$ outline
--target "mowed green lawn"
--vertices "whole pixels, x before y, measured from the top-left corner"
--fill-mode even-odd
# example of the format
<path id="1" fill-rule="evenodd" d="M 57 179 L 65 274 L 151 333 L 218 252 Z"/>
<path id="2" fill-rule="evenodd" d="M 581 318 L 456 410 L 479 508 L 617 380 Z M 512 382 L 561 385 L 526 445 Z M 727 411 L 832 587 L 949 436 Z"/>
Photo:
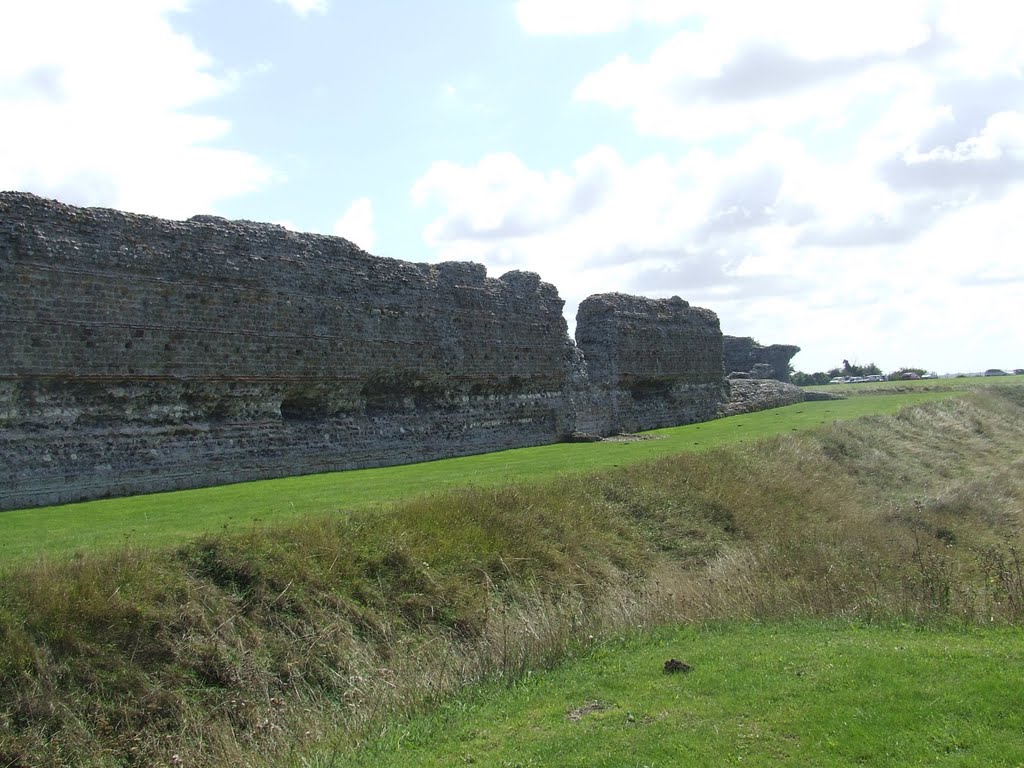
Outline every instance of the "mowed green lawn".
<path id="1" fill-rule="evenodd" d="M 848 626 L 812 622 L 785 624 L 730 624 L 708 629 L 686 628 L 662 631 L 635 641 L 602 646 L 578 660 L 512 685 L 484 685 L 424 716 L 393 724 L 382 738 L 354 756 L 323 754 L 302 763 L 313 768 L 360 766 L 419 768 L 465 765 L 498 768 L 536 766 L 604 768 L 702 766 L 1021 766 L 1024 760 L 1024 635 L 1015 629 L 934 630 Z M 691 665 L 690 673 L 665 674 L 663 664 L 672 657 Z"/>
<path id="2" fill-rule="evenodd" d="M 950 392 L 911 392 L 824 402 L 809 402 L 767 411 L 645 433 L 654 439 L 638 441 L 548 445 L 409 465 L 313 475 L 0 513 L 0 570 L 44 558 L 60 558 L 126 546 L 158 547 L 173 546 L 204 533 L 232 530 L 287 520 L 297 515 L 337 514 L 353 509 L 469 485 L 495 485 L 549 478 L 569 472 L 584 472 L 628 464 L 683 451 L 704 450 L 746 440 L 752 440 L 873 414 L 887 414 L 927 400 L 950 396 Z"/>

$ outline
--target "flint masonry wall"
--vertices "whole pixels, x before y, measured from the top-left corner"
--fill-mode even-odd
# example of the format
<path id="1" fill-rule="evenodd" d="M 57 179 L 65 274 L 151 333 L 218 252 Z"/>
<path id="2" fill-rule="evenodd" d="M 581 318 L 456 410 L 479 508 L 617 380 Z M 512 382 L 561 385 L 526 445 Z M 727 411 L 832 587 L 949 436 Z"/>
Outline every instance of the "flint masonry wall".
<path id="1" fill-rule="evenodd" d="M 180 223 L 100 209 L 78 209 L 22 194 L 3 193 L 0 206 L 0 509 L 348 468 L 392 464 L 550 442 L 575 427 L 565 391 L 571 350 L 557 290 L 534 275 L 512 272 L 499 280 L 486 278 L 483 266 L 460 263 L 425 265 L 373 257 L 343 239 L 296 233 L 274 226 L 201 217 Z"/>
<path id="2" fill-rule="evenodd" d="M 202 216 L 179 223 L 102 209 L 75 208 L 21 193 L 0 193 L 0 509 L 407 462 L 555 442 L 579 431 L 607 434 L 710 419 L 725 399 L 722 337 L 716 315 L 677 298 L 657 301 L 614 294 L 591 297 L 580 306 L 576 345 L 569 339 L 557 290 L 531 273 L 513 272 L 492 280 L 481 265 L 458 263 L 427 265 L 374 257 L 341 238 L 293 233 L 281 227 Z"/>
<path id="3" fill-rule="evenodd" d="M 577 315 L 576 341 L 586 363 L 590 396 L 590 410 L 581 408 L 579 422 L 584 431 L 637 431 L 713 419 L 725 396 L 721 331 L 717 316 L 710 310 L 692 307 L 679 297 L 661 300 L 611 293 L 592 296 L 581 303 Z"/>

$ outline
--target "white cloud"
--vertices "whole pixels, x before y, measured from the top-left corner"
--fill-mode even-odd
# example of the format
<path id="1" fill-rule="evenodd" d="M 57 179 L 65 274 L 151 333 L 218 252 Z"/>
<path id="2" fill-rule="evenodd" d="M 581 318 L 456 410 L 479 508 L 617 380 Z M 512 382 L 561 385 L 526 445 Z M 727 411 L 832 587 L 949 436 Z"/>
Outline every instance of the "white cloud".
<path id="1" fill-rule="evenodd" d="M 777 0 L 772 3 L 753 3 L 748 0 L 517 0 L 515 8 L 518 22 L 527 34 L 574 36 L 607 34 L 623 30 L 634 24 L 675 25 L 682 23 L 716 36 L 724 29 L 732 28 L 739 37 L 758 36 L 809 58 L 848 57 L 867 46 L 870 50 L 894 52 L 900 50 L 909 25 L 918 34 L 923 34 L 923 24 L 933 3 L 928 0 L 904 0 L 897 4 L 884 0 L 865 0 L 856 4 L 823 3 L 817 0 Z M 967 17 L 950 25 L 959 28 L 978 26 L 977 20 Z M 1009 46 L 1012 35 L 1004 31 L 1002 37 Z"/>
<path id="2" fill-rule="evenodd" d="M 1024 65 L 1024 47 L 1021 43 L 1021 35 L 1024 28 L 1024 6 L 999 0 L 983 0 L 967 3 L 956 0 L 947 0 L 940 4 L 941 11 L 935 15 L 935 23 L 940 34 L 952 42 L 946 56 L 946 65 L 964 77 L 984 78 L 994 73 L 1011 73 L 1020 79 Z"/>
<path id="3" fill-rule="evenodd" d="M 328 0 L 275 0 L 276 3 L 288 5 L 298 16 L 304 18 L 313 13 L 323 14 L 327 12 L 329 5 Z"/>
<path id="4" fill-rule="evenodd" d="M 526 237 L 538 233 L 563 220 L 565 216 L 579 214 L 594 206 L 608 191 L 608 172 L 619 161 L 613 151 L 601 148 L 577 161 L 574 177 L 559 171 L 547 174 L 528 169 L 517 156 L 511 153 L 499 153 L 486 156 L 473 169 L 446 162 L 436 163 L 413 187 L 413 199 L 418 205 L 433 199 L 443 201 L 448 214 L 433 226 L 428 235 L 430 240 L 449 241 L 467 237 L 485 239 Z"/>
<path id="5" fill-rule="evenodd" d="M 686 25 L 644 59 L 623 54 L 580 81 L 574 99 L 625 111 L 641 134 L 700 141 L 758 130 L 834 130 L 856 120 L 860 110 L 877 109 L 880 102 L 917 104 L 932 97 L 936 88 L 952 77 L 982 81 L 998 76 L 1020 79 L 1024 70 L 1024 47 L 1019 44 L 1019 31 L 1024 28 L 1024 10 L 988 1 L 968 8 L 964 3 L 917 0 L 895 3 L 879 0 L 844 4 L 789 0 L 757 4 L 735 0 L 685 4 Z M 635 7 L 630 18 L 640 18 Z"/>
<path id="6" fill-rule="evenodd" d="M 950 349 L 924 318 L 956 318 L 970 328 L 987 303 L 1009 313 L 1022 278 L 1016 246 L 1024 237 L 1024 224 L 1014 213 L 1024 194 L 1024 186 L 1016 186 L 1002 199 L 957 203 L 931 193 L 905 196 L 876 175 L 881 157 L 866 163 L 857 153 L 827 161 L 793 138 L 766 133 L 727 153 L 695 148 L 675 156 L 655 155 L 631 163 L 607 146 L 581 156 L 567 170 L 536 171 L 511 154 L 485 157 L 477 165 L 436 164 L 416 185 L 414 197 L 421 205 L 440 204 L 440 212 L 423 234 L 440 258 L 479 261 L 498 273 L 514 268 L 534 270 L 559 287 L 570 311 L 588 294 L 616 290 L 659 296 L 678 295 L 719 312 L 725 332 L 758 337 L 765 342 L 799 343 L 808 350 L 797 364 L 811 370 L 827 369 L 847 357 L 893 369 L 910 364 L 941 369 Z M 983 357 L 992 358 L 1005 336 L 997 340 L 977 339 L 963 345 L 964 365 L 985 368 Z M 1001 148 L 1017 138 L 1016 117 L 1000 115 L 989 121 L 985 136 L 1000 136 Z M 971 332 L 952 327 L 947 332 L 958 339 Z"/>
<path id="7" fill-rule="evenodd" d="M 668 23 L 687 16 L 695 4 L 681 0 L 519 0 L 516 4 L 516 15 L 521 27 L 529 34 L 540 35 L 584 35 L 603 34 L 622 29 L 637 21 L 653 23 Z"/>
<path id="8" fill-rule="evenodd" d="M 903 159 L 908 167 L 937 164 L 962 167 L 980 161 L 995 161 L 1005 158 L 1024 161 L 1024 114 L 1013 111 L 1003 111 L 990 116 L 981 134 L 956 143 L 953 147 L 939 146 L 923 153 L 916 147 L 906 150 Z"/>
<path id="9" fill-rule="evenodd" d="M 628 164 L 606 147 L 605 194 L 584 214 L 563 204 L 583 182 L 578 169 L 537 172 L 521 164 L 498 180 L 494 166 L 461 168 L 429 182 L 446 209 L 427 229 L 425 237 L 444 254 L 475 258 L 493 266 L 533 268 L 561 287 L 570 305 L 592 291 L 627 290 L 654 295 L 678 294 L 718 310 L 727 331 L 802 344 L 809 350 L 797 364 L 814 370 L 860 356 L 894 368 L 908 363 L 940 368 L 954 344 L 968 367 L 988 368 L 1006 343 L 1020 347 L 1022 331 L 996 330 L 990 320 L 994 311 L 1011 317 L 1013 297 L 1024 279 L 1018 263 L 1024 225 L 1017 214 L 1024 190 L 1024 11 L 993 0 L 974 4 L 928 0 L 842 4 L 792 0 L 760 5 L 739 0 L 643 4 L 640 0 L 587 4 L 564 0 L 522 0 L 516 5 L 520 24 L 529 34 L 609 34 L 639 22 L 675 24 L 672 36 L 645 56 L 619 56 L 580 81 L 573 99 L 623 112 L 640 134 L 678 141 L 677 148 Z M 511 238 L 508 228 L 479 226 L 481 222 L 535 222 Z"/>
<path id="10" fill-rule="evenodd" d="M 574 99 L 628 111 L 640 133 L 691 140 L 701 140 L 759 130 L 785 130 L 811 121 L 823 126 L 845 123 L 855 102 L 921 86 L 913 59 L 933 55 L 937 44 L 918 2 L 902 3 L 884 14 L 885 25 L 877 24 L 882 3 L 849 5 L 791 2 L 743 5 L 743 11 L 728 2 L 708 6 L 694 27 L 681 30 L 644 60 L 621 56 L 585 78 L 576 89 Z"/>
<path id="11" fill-rule="evenodd" d="M 376 236 L 373 223 L 373 209 L 371 200 L 364 197 L 354 201 L 333 227 L 333 234 L 346 238 L 368 251 L 372 250 L 376 241 Z"/>
<path id="12" fill-rule="evenodd" d="M 68 0 L 38 0 L 32 3 L 8 3 L 0 7 L 0 27 L 8 31 L 0 51 L 0 111 L 4 112 L 3 140 L 0 144 L 0 188 L 30 191 L 78 204 L 103 205 L 176 218 L 215 210 L 217 201 L 260 188 L 272 179 L 272 171 L 253 154 L 211 146 L 229 134 L 231 125 L 222 118 L 195 113 L 196 106 L 226 93 L 237 84 L 232 76 L 215 73 L 215 63 L 169 24 L 168 13 L 187 9 L 184 0 L 99 0 L 87 4 Z"/>
<path id="13" fill-rule="evenodd" d="M 720 157 L 700 149 L 674 159 L 658 154 L 629 165 L 610 147 L 599 147 L 576 160 L 568 171 L 539 172 L 528 168 L 515 155 L 488 156 L 475 166 L 435 165 L 417 184 L 413 195 L 419 203 L 440 202 L 444 212 L 427 227 L 425 238 L 443 258 L 479 260 L 496 269 L 515 267 L 535 270 L 559 287 L 570 305 L 595 292 L 611 290 L 680 291 L 680 285 L 668 285 L 665 280 L 678 279 L 707 294 L 723 287 L 751 290 L 754 283 L 773 292 L 790 290 L 772 276 L 741 269 L 747 260 L 746 243 L 750 231 L 776 228 L 785 242 L 790 220 L 800 215 L 794 199 L 777 199 L 784 184 L 781 168 L 788 156 L 799 167 L 798 147 L 786 141 L 766 141 L 734 157 Z M 764 162 L 764 156 L 775 156 L 775 162 Z"/>

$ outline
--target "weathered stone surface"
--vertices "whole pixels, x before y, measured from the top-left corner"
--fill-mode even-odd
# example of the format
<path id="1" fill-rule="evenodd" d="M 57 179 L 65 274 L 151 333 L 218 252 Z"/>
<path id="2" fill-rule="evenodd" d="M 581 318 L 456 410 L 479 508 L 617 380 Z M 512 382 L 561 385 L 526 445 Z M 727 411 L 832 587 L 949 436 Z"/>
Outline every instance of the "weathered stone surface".
<path id="1" fill-rule="evenodd" d="M 281 227 L 203 217 L 181 223 L 99 209 L 79 209 L 23 194 L 3 193 L 0 202 L 0 508 L 411 461 L 550 442 L 576 429 L 566 392 L 573 354 L 557 290 L 534 275 L 514 272 L 493 280 L 476 263 L 416 264 L 371 256 L 344 239 L 291 232 Z"/>
<path id="2" fill-rule="evenodd" d="M 785 382 L 789 382 L 789 365 L 791 360 L 800 350 L 799 346 L 778 344 L 763 346 L 750 337 L 725 336 L 723 340 L 724 360 L 726 373 L 741 372 L 749 373 L 752 379 L 774 379 Z"/>
<path id="3" fill-rule="evenodd" d="M 732 378 L 727 381 L 727 399 L 720 405 L 718 415 L 723 416 L 731 416 L 784 406 L 802 402 L 806 399 L 804 391 L 792 384 L 771 379 L 738 379 Z"/>
<path id="4" fill-rule="evenodd" d="M 80 209 L 19 192 L 0 196 L 0 509 L 362 467 L 389 465 L 714 419 L 726 401 L 721 330 L 716 315 L 677 298 L 659 301 L 611 293 L 589 298 L 580 307 L 576 345 L 569 339 L 557 290 L 532 273 L 512 272 L 494 280 L 476 263 L 416 264 L 372 256 L 342 238 L 296 233 L 277 226 L 203 216 L 180 222 L 101 209 Z"/>
<path id="5" fill-rule="evenodd" d="M 727 382 L 727 398 L 719 407 L 718 415 L 724 417 L 785 406 L 807 401 L 844 399 L 842 396 L 823 392 L 809 392 L 790 383 L 769 379 L 729 378 Z"/>
<path id="6" fill-rule="evenodd" d="M 717 316 L 709 310 L 693 307 L 678 297 L 661 300 L 611 293 L 592 296 L 581 302 L 577 315 L 576 341 L 586 363 L 591 401 L 588 407 L 578 406 L 580 429 L 598 433 L 630 432 L 713 419 L 724 396 L 722 357 L 722 336 Z"/>

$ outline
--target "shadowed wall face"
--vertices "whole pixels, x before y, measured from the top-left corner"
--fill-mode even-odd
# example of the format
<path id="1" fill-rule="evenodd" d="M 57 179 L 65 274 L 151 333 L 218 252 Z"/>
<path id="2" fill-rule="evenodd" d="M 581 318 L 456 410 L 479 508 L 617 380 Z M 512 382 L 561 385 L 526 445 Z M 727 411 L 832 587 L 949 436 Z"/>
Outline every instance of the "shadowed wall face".
<path id="1" fill-rule="evenodd" d="M 592 296 L 580 303 L 577 319 L 576 340 L 586 362 L 590 388 L 595 392 L 594 409 L 598 412 L 593 422 L 608 424 L 604 431 L 634 431 L 695 422 L 714 418 L 724 398 L 722 336 L 717 316 L 709 310 L 693 307 L 678 297 L 661 300 L 612 293 Z"/>

